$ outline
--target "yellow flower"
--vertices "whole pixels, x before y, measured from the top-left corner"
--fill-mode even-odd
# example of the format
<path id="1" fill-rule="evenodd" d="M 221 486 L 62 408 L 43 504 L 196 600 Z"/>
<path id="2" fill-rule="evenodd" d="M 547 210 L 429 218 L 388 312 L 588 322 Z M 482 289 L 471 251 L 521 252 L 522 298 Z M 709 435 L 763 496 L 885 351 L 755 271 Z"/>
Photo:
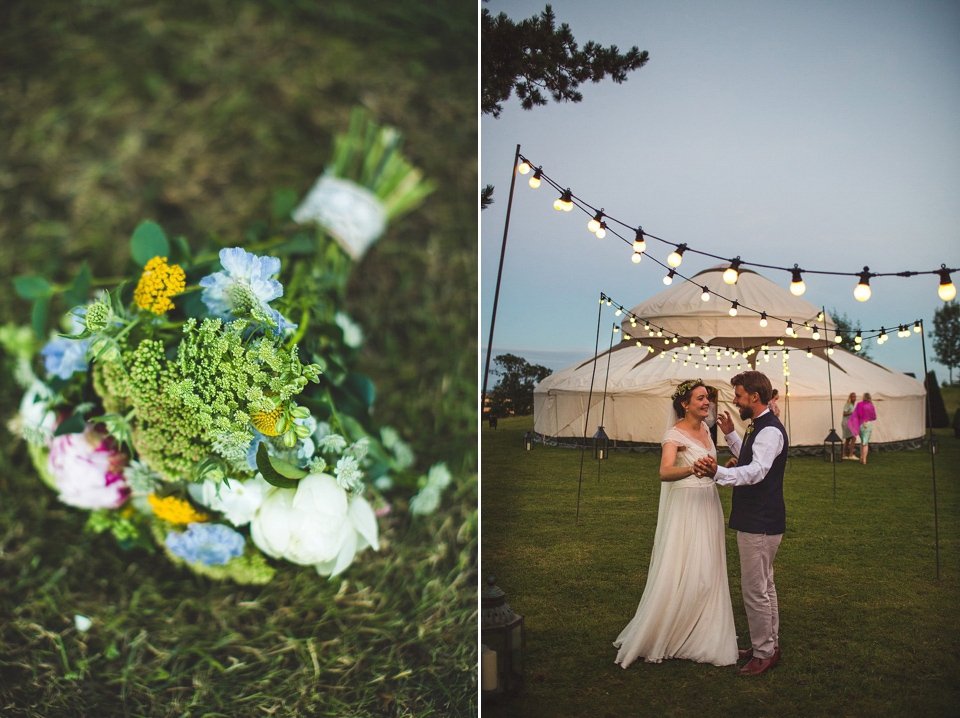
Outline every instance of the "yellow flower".
<path id="1" fill-rule="evenodd" d="M 198 512 L 185 500 L 173 496 L 161 498 L 154 494 L 150 494 L 147 498 L 157 517 L 172 523 L 183 524 L 194 522 L 204 522 L 210 520 L 208 515 Z"/>
<path id="2" fill-rule="evenodd" d="M 185 287 L 185 273 L 179 265 L 167 265 L 167 257 L 155 257 L 147 262 L 134 294 L 135 301 L 140 309 L 145 309 L 157 314 L 162 314 L 174 307 L 170 297 L 182 292 Z"/>
<path id="3" fill-rule="evenodd" d="M 283 432 L 277 431 L 276 426 L 283 414 L 283 407 L 278 407 L 270 412 L 257 412 L 251 416 L 251 420 L 255 428 L 263 434 L 267 436 L 276 436 Z"/>

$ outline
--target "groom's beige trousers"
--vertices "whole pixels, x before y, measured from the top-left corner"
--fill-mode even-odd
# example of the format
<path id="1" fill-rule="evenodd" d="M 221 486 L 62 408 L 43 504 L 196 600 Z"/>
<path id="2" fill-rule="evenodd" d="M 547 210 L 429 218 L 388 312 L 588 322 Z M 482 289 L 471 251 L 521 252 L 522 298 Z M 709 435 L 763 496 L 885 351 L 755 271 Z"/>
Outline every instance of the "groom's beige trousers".
<path id="1" fill-rule="evenodd" d="M 743 596 L 754 657 L 764 659 L 772 657 L 778 642 L 779 619 L 777 597 L 774 582 L 773 562 L 782 538 L 782 534 L 774 535 L 756 534 L 737 531 L 737 538 L 741 567 L 741 581 Z"/>

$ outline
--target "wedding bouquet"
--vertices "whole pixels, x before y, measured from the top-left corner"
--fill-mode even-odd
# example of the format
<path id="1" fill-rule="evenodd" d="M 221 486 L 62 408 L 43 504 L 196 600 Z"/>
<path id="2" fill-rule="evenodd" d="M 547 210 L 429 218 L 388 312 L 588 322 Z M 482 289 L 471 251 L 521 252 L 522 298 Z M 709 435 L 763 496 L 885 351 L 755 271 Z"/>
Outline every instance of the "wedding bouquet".
<path id="1" fill-rule="evenodd" d="M 160 547 L 171 560 L 204 575 L 250 584 L 268 583 L 276 569 L 268 558 L 313 566 L 320 575 L 337 576 L 365 549 L 379 550 L 378 517 L 390 512 L 394 494 L 418 492 L 408 502 L 411 513 L 433 512 L 452 477 L 442 463 L 421 477 L 412 471 L 413 453 L 391 427 L 374 428 L 371 413 L 373 383 L 351 367 L 363 333 L 343 309 L 349 269 L 394 217 L 415 207 L 433 188 L 401 155 L 397 130 L 379 127 L 360 111 L 355 111 L 349 131 L 336 139 L 332 162 L 303 202 L 285 191 L 274 195 L 274 223 L 251 228 L 246 245 L 195 253 L 183 238 L 171 240 L 155 222 L 142 222 L 131 238 L 131 256 L 141 269 L 129 280 L 100 289 L 85 264 L 71 284 L 58 287 L 41 277 L 16 278 L 17 294 L 33 301 L 33 328 L 8 326 L 0 332 L 0 343 L 20 359 L 17 377 L 25 387 L 17 425 L 39 474 L 64 503 L 91 512 L 86 527 L 95 532 L 111 532 L 123 547 Z M 69 330 L 53 337 L 40 348 L 53 300 L 72 306 Z"/>

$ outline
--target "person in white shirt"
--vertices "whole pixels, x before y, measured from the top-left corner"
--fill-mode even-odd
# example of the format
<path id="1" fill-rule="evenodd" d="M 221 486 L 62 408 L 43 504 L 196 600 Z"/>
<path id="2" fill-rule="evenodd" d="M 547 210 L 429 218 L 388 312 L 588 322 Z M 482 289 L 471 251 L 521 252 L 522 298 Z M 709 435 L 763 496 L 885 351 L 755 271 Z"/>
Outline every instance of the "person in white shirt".
<path id="1" fill-rule="evenodd" d="M 772 397 L 772 388 L 769 379 L 762 372 L 746 371 L 730 379 L 735 391 L 734 403 L 742 420 L 753 419 L 743 440 L 738 436 L 728 410 L 718 417 L 718 427 L 724 432 L 727 445 L 737 459 L 737 466 L 720 467 L 712 456 L 699 459 L 695 465 L 696 475 L 713 477 L 717 484 L 734 487 L 729 527 L 736 530 L 741 560 L 741 581 L 752 645 L 750 649 L 740 651 L 740 657 L 750 659 L 739 671 L 740 676 L 757 676 L 777 665 L 780 659 L 778 602 L 774 582 L 773 563 L 785 529 L 785 510 L 782 487 L 789 444 L 785 429 L 768 405 Z"/>

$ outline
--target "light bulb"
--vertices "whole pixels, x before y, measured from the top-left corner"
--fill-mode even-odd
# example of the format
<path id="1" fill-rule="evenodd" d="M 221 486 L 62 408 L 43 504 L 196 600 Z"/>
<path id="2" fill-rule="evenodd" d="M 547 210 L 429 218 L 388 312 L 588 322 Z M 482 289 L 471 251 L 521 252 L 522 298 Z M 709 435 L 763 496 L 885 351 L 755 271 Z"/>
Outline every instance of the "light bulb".
<path id="1" fill-rule="evenodd" d="M 531 165 L 528 160 L 523 160 L 518 166 L 518 173 L 525 175 L 529 173 L 531 169 Z"/>
<path id="2" fill-rule="evenodd" d="M 588 230 L 594 233 L 596 233 L 600 227 L 603 216 L 603 211 L 598 211 L 593 218 L 588 221 L 587 226 Z"/>
<path id="3" fill-rule="evenodd" d="M 767 318 L 765 312 L 762 312 L 761 315 L 760 322 L 759 322 L 761 327 L 766 327 L 768 323 Z"/>
<path id="4" fill-rule="evenodd" d="M 857 335 L 856 335 L 854 340 L 856 345 L 860 345 L 862 341 L 862 337 L 859 331 L 858 331 Z"/>
<path id="5" fill-rule="evenodd" d="M 542 178 L 541 170 L 538 168 L 534 173 L 534 175 L 530 178 L 528 183 L 530 187 L 536 189 L 541 185 L 541 176 Z"/>
<path id="6" fill-rule="evenodd" d="M 682 256 L 687 247 L 685 244 L 679 244 L 675 250 L 668 255 L 667 260 L 667 264 L 671 267 L 676 268 L 682 263 Z"/>
<path id="7" fill-rule="evenodd" d="M 622 313 L 622 307 L 618 307 L 618 308 L 615 313 L 615 316 L 620 316 Z"/>
<path id="8" fill-rule="evenodd" d="M 854 291 L 854 296 L 858 301 L 863 302 L 867 301 L 871 296 L 872 293 L 869 284 L 870 273 L 868 267 L 864 267 L 864 271 L 860 275 L 860 280 Z"/>
<path id="9" fill-rule="evenodd" d="M 710 296 L 709 291 L 706 286 L 703 286 L 702 289 L 701 300 L 705 302 L 709 300 Z"/>
<path id="10" fill-rule="evenodd" d="M 839 344 L 843 341 L 843 337 L 839 334 L 836 334 L 834 339 L 835 343 Z"/>
<path id="11" fill-rule="evenodd" d="M 938 296 L 945 301 L 950 301 L 956 297 L 956 288 L 951 280 L 950 273 L 943 263 L 940 270 L 938 270 L 940 277 L 940 282 L 938 290 Z"/>
<path id="12" fill-rule="evenodd" d="M 792 279 L 790 287 L 791 293 L 795 296 L 801 296 L 805 290 L 805 284 L 802 279 L 801 271 L 795 263 L 794 269 L 792 271 Z"/>
<path id="13" fill-rule="evenodd" d="M 639 253 L 643 253 L 646 248 L 646 243 L 644 238 L 644 234 L 642 228 L 638 228 L 636 232 L 635 238 L 633 242 L 633 248 L 635 252 Z"/>
<path id="14" fill-rule="evenodd" d="M 666 286 L 672 284 L 673 278 L 675 273 L 674 270 L 670 270 L 668 274 L 663 278 L 663 282 Z"/>
<path id="15" fill-rule="evenodd" d="M 919 322 L 919 321 L 915 323 L 914 328 L 914 332 L 916 333 L 920 333 L 921 331 L 921 326 Z"/>
<path id="16" fill-rule="evenodd" d="M 554 203 L 554 206 L 553 204 L 555 210 L 560 211 L 564 209 L 564 202 L 561 198 L 557 198 Z"/>
<path id="17" fill-rule="evenodd" d="M 598 228 L 595 233 L 597 238 L 600 239 L 604 238 L 606 234 L 606 227 L 605 222 L 601 222 Z"/>
<path id="18" fill-rule="evenodd" d="M 812 351 L 808 349 L 807 353 L 806 354 L 807 358 L 811 358 L 813 355 Z"/>
<path id="19" fill-rule="evenodd" d="M 739 275 L 738 268 L 741 262 L 738 256 L 736 259 L 731 260 L 731 264 L 724 272 L 722 277 L 724 282 L 730 285 L 736 284 Z"/>
<path id="20" fill-rule="evenodd" d="M 814 330 L 812 336 L 813 340 L 819 340 L 820 336 L 820 334 L 818 330 Z"/>
<path id="21" fill-rule="evenodd" d="M 728 312 L 730 316 L 736 316 L 738 312 L 738 302 L 734 301 L 731 306 Z"/>
<path id="22" fill-rule="evenodd" d="M 642 259 L 642 255 L 639 251 L 635 251 L 632 256 L 632 259 L 633 263 L 640 263 L 641 259 Z"/>

